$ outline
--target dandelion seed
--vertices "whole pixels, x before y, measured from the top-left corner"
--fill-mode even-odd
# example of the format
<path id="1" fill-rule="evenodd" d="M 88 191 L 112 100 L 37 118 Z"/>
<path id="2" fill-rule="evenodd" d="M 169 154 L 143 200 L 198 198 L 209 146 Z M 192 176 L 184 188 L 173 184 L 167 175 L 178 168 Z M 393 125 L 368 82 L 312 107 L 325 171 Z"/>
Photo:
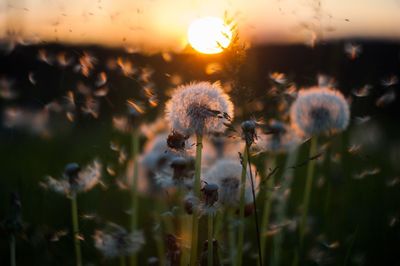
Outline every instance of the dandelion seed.
<path id="1" fill-rule="evenodd" d="M 59 53 L 58 53 L 56 57 L 58 64 L 62 67 L 66 67 L 72 64 L 73 60 L 73 58 L 72 57 L 68 57 L 66 53 L 67 52 L 61 52 Z"/>
<path id="2" fill-rule="evenodd" d="M 73 193 L 78 193 L 87 191 L 91 189 L 95 186 L 100 182 L 101 174 L 101 169 L 102 165 L 96 160 L 84 168 L 82 170 L 79 165 L 75 163 L 68 164 L 65 169 L 62 179 L 56 179 L 52 177 L 48 176 L 46 179 L 45 183 L 48 189 L 52 190 L 55 192 L 66 195 L 70 195 Z"/>
<path id="3" fill-rule="evenodd" d="M 378 98 L 375 103 L 377 107 L 382 107 L 386 106 L 395 101 L 396 97 L 396 93 L 392 90 L 390 90 Z"/>
<path id="4" fill-rule="evenodd" d="M 349 123 L 350 112 L 348 104 L 343 96 L 339 91 L 331 89 L 314 88 L 306 90 L 300 90 L 298 97 L 293 104 L 290 111 L 291 121 L 294 127 L 299 134 L 303 136 L 311 136 L 324 133 L 333 133 L 342 131 L 346 129 Z"/>
<path id="5" fill-rule="evenodd" d="M 105 86 L 100 88 L 99 88 L 95 90 L 93 94 L 95 95 L 93 96 L 99 97 L 103 97 L 107 96 L 108 92 L 109 92 L 109 88 Z"/>
<path id="6" fill-rule="evenodd" d="M 398 84 L 399 80 L 397 76 L 393 75 L 389 76 L 383 79 L 382 80 L 381 82 L 382 86 L 386 87 L 390 87 Z"/>
<path id="7" fill-rule="evenodd" d="M 28 77 L 29 81 L 34 85 L 36 85 L 36 80 L 34 76 L 34 73 L 33 72 L 29 72 Z"/>
<path id="8" fill-rule="evenodd" d="M 87 77 L 91 74 L 91 72 L 94 68 L 94 66 L 97 62 L 97 58 L 93 56 L 87 52 L 84 52 L 82 56 L 79 59 L 80 68 L 79 69 L 82 74 L 83 75 Z"/>
<path id="9" fill-rule="evenodd" d="M 18 96 L 18 94 L 13 88 L 14 81 L 11 80 L 3 77 L 4 78 L 0 78 L 0 97 L 7 100 L 12 100 L 17 98 Z"/>
<path id="10" fill-rule="evenodd" d="M 118 57 L 117 61 L 117 65 L 120 69 L 122 71 L 123 75 L 129 77 L 136 73 L 136 69 L 134 69 L 133 64 L 128 60 L 121 58 L 123 57 Z"/>
<path id="11" fill-rule="evenodd" d="M 269 75 L 270 79 L 277 83 L 282 85 L 286 83 L 287 83 L 287 79 L 285 74 L 284 73 L 274 72 Z"/>
<path id="12" fill-rule="evenodd" d="M 370 85 L 366 85 L 360 88 L 356 89 L 354 89 L 352 90 L 352 94 L 357 97 L 365 97 L 370 95 L 370 90 L 371 92 L 372 86 Z"/>
<path id="13" fill-rule="evenodd" d="M 365 116 L 361 117 L 355 117 L 355 121 L 357 125 L 360 125 L 365 123 L 369 121 L 370 121 L 371 117 L 369 116 Z"/>
<path id="14" fill-rule="evenodd" d="M 46 50 L 42 49 L 41 48 L 38 52 L 38 59 L 43 62 L 48 63 L 46 64 L 51 65 L 53 64 L 53 60 L 52 56 L 49 55 Z"/>
<path id="15" fill-rule="evenodd" d="M 233 106 L 228 96 L 222 90 L 219 85 L 206 82 L 199 82 L 179 87 L 175 91 L 171 99 L 167 104 L 166 109 L 166 115 L 172 128 L 173 129 L 185 135 L 190 135 L 194 133 L 200 134 L 216 132 L 223 132 L 226 128 L 225 124 L 229 124 L 233 115 Z"/>
<path id="16" fill-rule="evenodd" d="M 355 175 L 354 174 L 354 179 L 362 179 L 368 176 L 371 176 L 376 175 L 381 172 L 380 168 L 373 168 L 371 169 L 367 169 Z"/>
<path id="17" fill-rule="evenodd" d="M 130 233 L 122 227 L 110 222 L 104 230 L 96 230 L 94 236 L 95 247 L 102 252 L 104 256 L 111 258 L 122 256 L 126 256 L 131 255 L 135 253 L 140 250 L 145 243 L 143 232 L 137 231 Z"/>
<path id="18" fill-rule="evenodd" d="M 327 75 L 322 74 L 318 74 L 317 77 L 317 79 L 318 87 L 323 88 L 332 88 L 336 87 L 336 82 L 334 78 Z"/>
<path id="19" fill-rule="evenodd" d="M 349 58 L 352 60 L 356 59 L 361 54 L 362 50 L 362 46 L 357 44 L 351 43 L 346 43 L 344 47 L 344 49 Z"/>
<path id="20" fill-rule="evenodd" d="M 104 86 L 107 82 L 107 76 L 105 72 L 100 72 L 97 77 L 96 82 L 95 80 L 95 85 L 96 87 L 100 87 Z"/>

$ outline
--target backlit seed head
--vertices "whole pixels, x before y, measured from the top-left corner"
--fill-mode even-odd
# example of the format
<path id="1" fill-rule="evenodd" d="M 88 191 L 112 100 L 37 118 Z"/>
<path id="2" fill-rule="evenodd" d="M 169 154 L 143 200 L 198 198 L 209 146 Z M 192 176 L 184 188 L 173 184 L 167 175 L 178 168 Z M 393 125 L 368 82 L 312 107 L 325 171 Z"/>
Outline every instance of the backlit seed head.
<path id="1" fill-rule="evenodd" d="M 201 134 L 216 132 L 224 132 L 226 128 L 225 124 L 230 123 L 231 119 L 233 116 L 233 105 L 230 100 L 228 95 L 223 92 L 219 85 L 206 82 L 198 82 L 182 86 L 177 88 L 173 94 L 171 99 L 166 106 L 166 116 L 170 123 L 171 128 L 187 136 L 194 134 L 194 133 Z"/>
<path id="2" fill-rule="evenodd" d="M 201 190 L 203 194 L 203 199 L 205 206 L 210 207 L 214 205 L 214 203 L 216 203 L 218 199 L 218 185 L 212 183 L 208 183 Z"/>
<path id="3" fill-rule="evenodd" d="M 221 205 L 229 207 L 238 207 L 240 199 L 240 186 L 242 166 L 238 160 L 226 159 L 219 159 L 205 174 L 205 182 L 211 184 L 216 184 L 218 187 L 218 201 Z M 250 174 L 249 169 L 246 176 L 245 191 L 245 199 L 246 203 L 251 203 L 252 199 L 250 178 Z M 258 187 L 259 180 L 257 179 L 255 182 L 255 187 Z"/>
<path id="4" fill-rule="evenodd" d="M 313 87 L 315 88 L 300 90 L 297 98 L 291 106 L 290 115 L 293 126 L 301 136 L 305 136 L 307 137 L 320 134 L 333 133 L 342 131 L 346 129 L 349 123 L 350 115 L 349 105 L 343 95 L 339 91 L 332 89 Z"/>
<path id="5" fill-rule="evenodd" d="M 101 251 L 105 257 L 113 258 L 114 257 L 131 255 L 135 253 L 144 245 L 145 241 L 144 237 L 142 232 L 137 231 L 130 233 L 121 226 L 111 223 L 103 230 L 96 230 L 94 237 L 95 247 Z"/>
<path id="6" fill-rule="evenodd" d="M 271 152 L 275 153 L 291 151 L 299 145 L 301 144 L 301 138 L 297 135 L 295 131 L 291 126 L 276 120 L 272 120 L 268 126 L 267 132 L 264 134 L 258 134 L 258 141 L 255 146 L 256 149 L 267 152 Z"/>

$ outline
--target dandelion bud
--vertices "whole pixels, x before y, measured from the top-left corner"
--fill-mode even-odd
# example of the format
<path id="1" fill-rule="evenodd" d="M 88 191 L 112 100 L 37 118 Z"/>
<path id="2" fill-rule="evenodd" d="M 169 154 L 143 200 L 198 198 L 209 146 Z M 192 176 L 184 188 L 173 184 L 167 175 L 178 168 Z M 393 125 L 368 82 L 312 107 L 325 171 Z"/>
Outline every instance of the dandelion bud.
<path id="1" fill-rule="evenodd" d="M 210 207 L 214 205 L 218 200 L 218 185 L 214 184 L 206 184 L 202 189 L 204 200 L 204 204 L 205 206 Z"/>
<path id="2" fill-rule="evenodd" d="M 173 177 L 174 180 L 182 180 L 185 175 L 185 171 L 187 168 L 188 164 L 187 159 L 186 159 L 182 157 L 176 157 L 178 158 L 174 158 L 170 165 L 173 170 L 174 170 Z"/>
<path id="3" fill-rule="evenodd" d="M 68 180 L 71 186 L 75 186 L 77 184 L 78 176 L 79 173 L 81 169 L 80 165 L 76 163 L 70 163 L 66 165 L 64 172 L 65 177 L 69 179 Z"/>
<path id="4" fill-rule="evenodd" d="M 193 214 L 194 208 L 195 208 L 197 204 L 197 200 L 192 194 L 188 194 L 184 199 L 184 208 L 187 214 Z"/>
<path id="5" fill-rule="evenodd" d="M 243 122 L 242 122 L 241 126 L 243 134 L 243 137 L 246 142 L 247 145 L 251 145 L 257 138 L 256 129 L 257 125 L 256 121 L 252 120 L 248 120 Z"/>
<path id="6" fill-rule="evenodd" d="M 167 139 L 167 144 L 169 148 L 177 150 L 183 150 L 185 147 L 186 139 L 187 141 L 188 137 L 173 130 L 168 136 Z"/>
<path id="7" fill-rule="evenodd" d="M 167 265 L 179 265 L 181 254 L 181 249 L 179 241 L 175 236 L 171 234 L 167 234 L 165 241 L 166 241 L 166 245 L 167 249 L 166 256 L 167 259 L 169 264 Z"/>

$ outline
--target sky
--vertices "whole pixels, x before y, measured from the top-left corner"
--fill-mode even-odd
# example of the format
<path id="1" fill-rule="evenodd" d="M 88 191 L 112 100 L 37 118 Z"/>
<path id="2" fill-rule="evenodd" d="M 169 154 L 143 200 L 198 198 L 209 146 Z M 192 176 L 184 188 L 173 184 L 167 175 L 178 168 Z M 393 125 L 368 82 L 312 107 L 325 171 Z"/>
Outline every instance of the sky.
<path id="1" fill-rule="evenodd" d="M 156 52 L 163 51 L 183 51 L 187 45 L 187 30 L 190 23 L 197 18 L 208 16 L 224 17 L 224 13 L 233 19 L 238 26 L 240 37 L 253 45 L 264 43 L 296 43 L 313 44 L 322 40 L 345 38 L 372 38 L 400 40 L 400 0 L 204 0 L 62 0 L 1 0 L 0 5 L 0 38 L 28 42 L 36 42 L 40 41 L 91 44 L 121 47 L 134 51 Z"/>

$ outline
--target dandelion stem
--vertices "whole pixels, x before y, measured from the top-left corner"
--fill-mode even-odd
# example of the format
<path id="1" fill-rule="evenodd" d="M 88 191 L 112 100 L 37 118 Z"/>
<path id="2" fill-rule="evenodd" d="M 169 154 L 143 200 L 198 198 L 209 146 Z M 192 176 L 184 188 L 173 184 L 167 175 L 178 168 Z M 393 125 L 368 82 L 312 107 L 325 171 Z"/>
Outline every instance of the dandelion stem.
<path id="1" fill-rule="evenodd" d="M 284 169 L 285 169 L 282 175 L 282 182 L 280 190 L 284 193 L 290 188 L 292 183 L 294 170 L 290 167 L 295 164 L 297 160 L 298 154 L 298 148 L 290 152 L 287 156 Z M 277 266 L 281 265 L 280 260 L 281 251 L 281 247 L 283 242 L 284 234 L 283 229 L 275 236 L 273 246 L 274 246 L 273 251 L 274 249 L 272 260 L 272 266 Z M 277 204 L 277 224 L 281 226 L 284 222 L 285 218 L 288 199 L 285 197 L 281 197 Z"/>
<path id="2" fill-rule="evenodd" d="M 228 232 L 227 237 L 229 245 L 229 249 L 230 253 L 229 252 L 230 257 L 231 265 L 234 265 L 235 255 L 235 245 L 236 241 L 235 236 L 235 226 L 234 224 L 236 220 L 235 214 L 233 209 L 230 208 L 226 213 L 225 219 L 228 224 Z"/>
<path id="3" fill-rule="evenodd" d="M 264 187 L 265 197 L 265 201 L 263 210 L 263 214 L 261 224 L 261 228 L 262 232 L 261 237 L 261 251 L 264 256 L 267 239 L 267 232 L 269 223 L 269 219 L 271 210 L 272 200 L 272 188 L 274 184 L 274 175 L 272 175 L 267 182 Z M 272 157 L 270 163 L 269 168 L 272 169 L 275 167 L 275 157 Z M 261 261 L 259 265 L 262 265 Z"/>
<path id="4" fill-rule="evenodd" d="M 126 266 L 126 261 L 124 256 L 120 256 L 120 266 Z"/>
<path id="5" fill-rule="evenodd" d="M 77 205 L 77 196 L 74 192 L 71 196 L 71 212 L 72 216 L 73 234 L 74 246 L 75 250 L 76 264 L 78 266 L 82 266 L 81 249 L 80 245 L 79 232 L 78 210 Z"/>
<path id="6" fill-rule="evenodd" d="M 132 134 L 132 149 L 133 171 L 133 175 L 131 185 L 131 232 L 133 232 L 137 230 L 138 224 L 138 205 L 139 207 L 138 200 L 137 186 L 138 172 L 138 163 L 137 158 L 139 151 L 139 134 L 138 130 L 134 130 Z M 132 266 L 136 266 L 137 264 L 137 256 L 135 252 L 134 254 L 130 256 L 130 265 Z"/>
<path id="7" fill-rule="evenodd" d="M 13 234 L 11 234 L 10 241 L 10 265 L 12 266 L 16 266 L 16 242 L 15 235 Z"/>
<path id="8" fill-rule="evenodd" d="M 194 196 L 198 199 L 200 196 L 200 184 L 201 170 L 202 148 L 202 134 L 197 133 L 196 136 L 196 143 L 197 141 L 196 148 L 195 170 L 194 189 Z M 197 256 L 198 242 L 197 244 L 198 238 L 198 225 L 199 221 L 198 216 L 198 212 L 197 208 L 194 208 L 192 216 L 192 231 L 191 248 L 190 265 L 193 266 L 197 265 Z"/>
<path id="9" fill-rule="evenodd" d="M 208 260 L 208 266 L 212 266 L 213 264 L 213 219 L 213 215 L 211 212 L 208 216 L 208 248 L 207 252 Z"/>
<path id="10" fill-rule="evenodd" d="M 246 147 L 244 150 L 242 158 L 242 170 L 241 174 L 240 193 L 239 218 L 238 241 L 236 260 L 236 266 L 241 266 L 242 264 L 243 249 L 244 235 L 244 227 L 245 219 L 244 215 L 245 205 L 245 195 L 247 167 L 248 157 L 247 149 L 247 145 L 246 143 Z"/>
<path id="11" fill-rule="evenodd" d="M 258 252 L 259 258 L 259 265 L 262 266 L 262 255 L 260 237 L 260 232 L 258 220 L 258 213 L 256 201 L 255 189 L 253 176 L 251 168 L 251 155 L 249 151 L 249 146 L 251 145 L 246 145 L 246 149 L 248 157 L 248 164 L 250 176 L 251 185 L 253 201 L 255 225 L 256 227 L 256 233 Z"/>
<path id="12" fill-rule="evenodd" d="M 299 231 L 300 233 L 300 250 L 302 249 L 304 237 L 306 226 L 306 222 L 307 218 L 310 199 L 312 188 L 313 180 L 315 165 L 315 160 L 310 160 L 308 164 L 307 170 L 307 174 L 305 188 L 303 202 L 302 206 L 303 210 L 301 218 Z M 317 137 L 315 136 L 311 138 L 311 141 L 309 153 L 309 157 L 311 157 L 315 155 L 317 148 Z"/>

